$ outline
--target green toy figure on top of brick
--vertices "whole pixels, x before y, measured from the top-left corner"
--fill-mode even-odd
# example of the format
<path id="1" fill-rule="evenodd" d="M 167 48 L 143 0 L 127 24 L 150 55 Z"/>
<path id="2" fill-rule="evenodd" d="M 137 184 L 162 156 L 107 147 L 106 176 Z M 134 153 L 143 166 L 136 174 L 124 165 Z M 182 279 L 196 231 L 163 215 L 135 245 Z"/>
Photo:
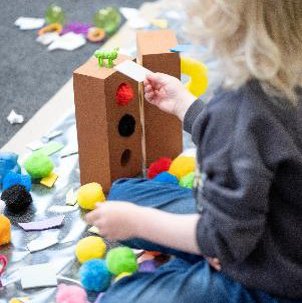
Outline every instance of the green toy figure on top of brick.
<path id="1" fill-rule="evenodd" d="M 118 56 L 119 48 L 115 48 L 112 50 L 102 50 L 100 49 L 95 51 L 94 54 L 94 55 L 98 60 L 99 67 L 105 67 L 112 68 L 114 65 L 114 60 L 116 60 Z M 104 60 L 107 60 L 107 67 L 106 65 Z"/>

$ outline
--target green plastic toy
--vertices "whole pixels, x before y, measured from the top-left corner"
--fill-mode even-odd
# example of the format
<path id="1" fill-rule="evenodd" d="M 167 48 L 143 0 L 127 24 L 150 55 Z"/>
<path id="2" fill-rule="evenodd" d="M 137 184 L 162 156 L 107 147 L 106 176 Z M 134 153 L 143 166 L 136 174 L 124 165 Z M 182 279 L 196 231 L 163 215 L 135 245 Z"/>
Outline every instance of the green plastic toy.
<path id="1" fill-rule="evenodd" d="M 65 22 L 65 15 L 63 10 L 60 6 L 53 4 L 47 8 L 47 9 L 45 13 L 45 19 L 47 24 L 58 23 L 63 25 Z"/>
<path id="2" fill-rule="evenodd" d="M 94 55 L 98 60 L 99 67 L 105 67 L 112 68 L 114 65 L 114 60 L 117 59 L 119 50 L 119 48 L 116 48 L 110 51 L 108 50 L 102 50 L 100 49 L 95 51 L 94 54 Z M 104 60 L 107 60 L 107 67 Z"/>
<path id="3" fill-rule="evenodd" d="M 119 27 L 121 23 L 121 15 L 117 9 L 112 7 L 106 7 L 108 8 L 101 9 L 96 12 L 93 19 L 94 24 L 96 27 L 104 29 L 107 35 L 111 35 L 115 33 Z"/>

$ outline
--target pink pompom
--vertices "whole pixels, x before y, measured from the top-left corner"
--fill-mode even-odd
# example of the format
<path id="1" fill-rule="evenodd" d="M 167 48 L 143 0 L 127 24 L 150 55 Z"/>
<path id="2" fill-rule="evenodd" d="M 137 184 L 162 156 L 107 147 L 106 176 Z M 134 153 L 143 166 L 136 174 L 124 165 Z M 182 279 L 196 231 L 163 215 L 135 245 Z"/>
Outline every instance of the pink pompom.
<path id="1" fill-rule="evenodd" d="M 87 295 L 84 289 L 78 286 L 72 285 L 61 284 L 59 285 L 58 286 L 58 290 L 56 296 L 56 303 L 89 303 L 88 300 Z"/>

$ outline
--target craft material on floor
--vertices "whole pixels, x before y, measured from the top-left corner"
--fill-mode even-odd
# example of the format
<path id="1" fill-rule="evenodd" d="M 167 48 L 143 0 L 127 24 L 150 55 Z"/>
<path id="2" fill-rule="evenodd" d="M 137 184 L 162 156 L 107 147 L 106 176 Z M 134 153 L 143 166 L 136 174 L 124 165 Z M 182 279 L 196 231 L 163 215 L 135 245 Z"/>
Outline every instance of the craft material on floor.
<path id="1" fill-rule="evenodd" d="M 60 216 L 54 217 L 40 221 L 25 223 L 18 223 L 20 227 L 21 227 L 26 231 L 31 231 L 44 230 L 53 228 L 61 226 L 65 217 L 66 216 L 62 215 Z"/>
<path id="2" fill-rule="evenodd" d="M 52 264 L 48 263 L 43 264 L 33 265 L 29 266 L 21 267 L 19 271 L 20 273 L 21 284 L 23 289 L 42 287 L 56 286 L 57 284 L 56 272 Z"/>

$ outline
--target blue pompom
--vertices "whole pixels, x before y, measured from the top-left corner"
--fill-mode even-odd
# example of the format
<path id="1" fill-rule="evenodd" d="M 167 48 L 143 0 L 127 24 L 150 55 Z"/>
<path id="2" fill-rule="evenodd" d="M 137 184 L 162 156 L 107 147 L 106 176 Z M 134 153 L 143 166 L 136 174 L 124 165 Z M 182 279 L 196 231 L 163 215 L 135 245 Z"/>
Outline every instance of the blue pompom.
<path id="1" fill-rule="evenodd" d="M 18 155 L 14 153 L 6 152 L 0 152 L 0 185 L 1 187 L 4 178 L 9 171 L 12 171 L 16 173 L 21 173 L 21 169 L 19 164 L 17 163 L 18 157 Z"/>
<path id="2" fill-rule="evenodd" d="M 15 185 L 22 185 L 27 189 L 25 190 L 30 191 L 32 186 L 31 177 L 28 175 L 22 175 L 12 171 L 9 171 L 5 176 L 3 180 L 3 190 L 5 190 Z"/>
<path id="3" fill-rule="evenodd" d="M 111 279 L 111 275 L 106 266 L 106 262 L 104 260 L 100 259 L 93 259 L 84 263 L 81 267 L 79 272 L 80 276 L 81 283 L 86 290 L 89 291 L 101 292 L 106 290 L 110 285 Z"/>
<path id="4" fill-rule="evenodd" d="M 152 180 L 155 181 L 165 183 L 169 183 L 178 185 L 178 181 L 177 177 L 167 172 L 163 172 L 159 174 Z"/>

